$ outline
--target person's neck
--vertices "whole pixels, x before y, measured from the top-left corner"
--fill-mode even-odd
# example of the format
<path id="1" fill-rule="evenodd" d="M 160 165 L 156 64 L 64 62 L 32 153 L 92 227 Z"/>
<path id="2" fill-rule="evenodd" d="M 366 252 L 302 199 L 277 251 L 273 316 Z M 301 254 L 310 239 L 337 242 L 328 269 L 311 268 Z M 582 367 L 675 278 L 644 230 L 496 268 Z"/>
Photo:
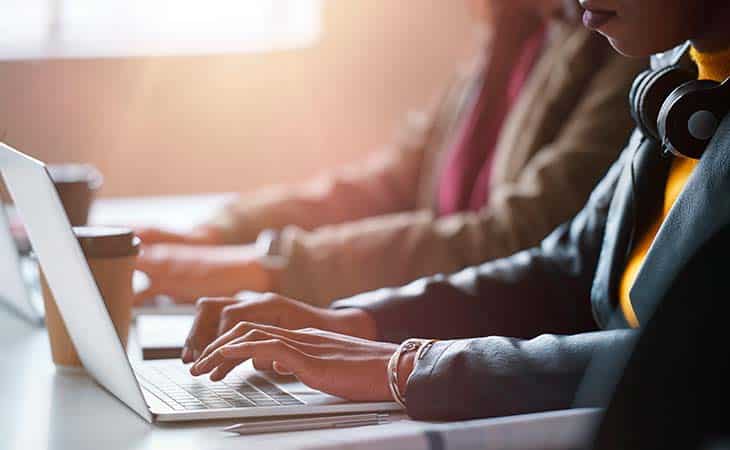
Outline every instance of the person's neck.
<path id="1" fill-rule="evenodd" d="M 730 34 L 727 30 L 723 30 L 723 33 L 716 36 L 710 36 L 691 40 L 691 43 L 694 48 L 703 53 L 711 53 L 726 50 L 730 48 Z"/>

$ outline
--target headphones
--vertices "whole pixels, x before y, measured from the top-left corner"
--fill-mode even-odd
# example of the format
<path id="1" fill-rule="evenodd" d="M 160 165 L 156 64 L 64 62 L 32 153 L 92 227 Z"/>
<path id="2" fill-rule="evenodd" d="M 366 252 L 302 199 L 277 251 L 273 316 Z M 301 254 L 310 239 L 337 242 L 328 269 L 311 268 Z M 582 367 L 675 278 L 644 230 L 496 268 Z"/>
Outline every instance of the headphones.
<path id="1" fill-rule="evenodd" d="M 713 136 L 724 116 L 730 112 L 730 78 L 721 83 L 709 80 L 696 80 L 696 72 L 674 65 L 657 70 L 650 69 L 638 75 L 633 84 L 629 94 L 632 117 L 645 136 L 654 139 L 662 145 L 663 153 L 695 159 L 699 159 Z"/>

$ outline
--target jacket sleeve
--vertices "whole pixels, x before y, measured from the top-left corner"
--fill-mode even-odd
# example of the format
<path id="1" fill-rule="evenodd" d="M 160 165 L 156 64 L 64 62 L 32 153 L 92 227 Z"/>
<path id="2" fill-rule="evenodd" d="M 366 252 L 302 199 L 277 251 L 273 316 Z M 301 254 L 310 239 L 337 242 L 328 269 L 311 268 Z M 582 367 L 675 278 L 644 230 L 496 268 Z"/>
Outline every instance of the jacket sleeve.
<path id="1" fill-rule="evenodd" d="M 568 334 L 594 330 L 596 326 L 591 312 L 590 291 L 602 243 L 609 205 L 624 162 L 632 154 L 630 147 L 612 167 L 591 195 L 584 209 L 569 222 L 561 226 L 545 239 L 540 246 L 449 275 L 438 275 L 421 279 L 399 288 L 381 289 L 335 302 L 334 308 L 355 307 L 367 310 L 375 320 L 380 340 L 399 342 L 410 337 L 428 337 L 440 339 L 452 339 L 496 335 L 526 338 L 542 333 Z"/>
<path id="2" fill-rule="evenodd" d="M 375 320 L 380 340 L 399 342 L 411 336 L 443 339 L 433 345 L 417 363 L 408 383 L 406 396 L 409 416 L 429 420 L 474 418 L 533 412 L 570 407 L 591 359 L 597 352 L 625 352 L 634 340 L 634 332 L 630 330 L 597 331 L 591 312 L 590 290 L 602 243 L 609 205 L 624 163 L 631 153 L 629 148 L 593 192 L 585 208 L 572 220 L 559 228 L 535 248 L 450 275 L 425 278 L 398 289 L 384 289 L 334 302 L 334 308 L 355 307 L 367 310 Z"/>
<path id="3" fill-rule="evenodd" d="M 566 336 L 544 334 L 529 340 L 500 337 L 494 337 L 436 342 L 417 363 L 407 385 L 407 412 L 412 418 L 424 420 L 455 420 L 509 415 L 570 408 L 586 371 L 595 355 L 607 353 L 629 353 L 639 332 L 625 329 L 586 333 Z M 604 407 L 602 399 L 597 397 L 594 402 L 582 402 L 581 407 Z"/>
<path id="4" fill-rule="evenodd" d="M 478 212 L 470 212 L 437 219 L 431 211 L 412 211 L 307 232 L 291 226 L 282 233 L 279 245 L 285 264 L 277 275 L 277 290 L 282 294 L 324 305 L 335 299 L 384 286 L 396 286 L 415 279 L 437 273 L 450 273 L 481 262 L 507 256 L 538 244 L 547 234 L 578 211 L 605 170 L 616 157 L 630 130 L 630 118 L 626 110 L 626 94 L 639 63 L 618 56 L 611 56 L 586 89 L 585 96 L 566 120 L 562 131 L 551 144 L 538 151 L 516 182 L 500 186 L 491 195 L 489 206 Z"/>
<path id="5" fill-rule="evenodd" d="M 298 185 L 282 185 L 239 196 L 215 215 L 207 224 L 220 230 L 227 244 L 242 244 L 254 241 L 263 229 L 280 229 L 292 223 L 307 231 L 324 225 L 356 220 L 369 216 L 386 214 L 415 208 L 418 179 L 424 154 L 424 149 L 432 130 L 434 121 L 427 113 L 411 113 L 394 144 L 357 163 L 320 176 L 308 182 Z"/>

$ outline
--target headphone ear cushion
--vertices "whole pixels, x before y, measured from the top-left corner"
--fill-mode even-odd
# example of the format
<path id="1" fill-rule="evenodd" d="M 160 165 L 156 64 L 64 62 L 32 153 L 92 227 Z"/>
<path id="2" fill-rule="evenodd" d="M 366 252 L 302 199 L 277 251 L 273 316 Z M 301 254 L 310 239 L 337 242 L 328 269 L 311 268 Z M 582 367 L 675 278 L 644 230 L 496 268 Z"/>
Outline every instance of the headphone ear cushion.
<path id="1" fill-rule="evenodd" d="M 688 71 L 679 68 L 675 66 L 671 66 L 653 72 L 638 86 L 636 94 L 636 114 L 639 120 L 640 126 L 646 135 L 660 142 L 661 138 L 658 128 L 657 121 L 660 109 L 669 95 L 673 91 L 679 86 L 685 83 L 696 80 L 696 77 Z"/>
<path id="2" fill-rule="evenodd" d="M 642 91 L 647 79 L 655 72 L 651 68 L 642 72 L 634 79 L 629 94 L 629 100 L 631 116 L 637 127 L 639 127 L 644 134 L 649 134 L 643 123 L 641 123 L 639 111 L 640 107 L 640 103 L 639 101 L 640 97 L 639 93 Z"/>
<path id="3" fill-rule="evenodd" d="M 721 84 L 711 80 L 694 80 L 683 84 L 669 94 L 659 112 L 657 120 L 659 135 L 665 151 L 675 155 L 696 159 L 700 158 L 721 118 L 725 113 L 718 104 L 722 104 L 722 95 L 713 91 Z M 692 124 L 696 112 L 701 112 L 705 114 L 697 114 L 698 118 L 697 123 Z M 693 133 L 693 129 L 698 129 L 700 133 Z M 712 97 L 716 97 L 714 103 Z"/>

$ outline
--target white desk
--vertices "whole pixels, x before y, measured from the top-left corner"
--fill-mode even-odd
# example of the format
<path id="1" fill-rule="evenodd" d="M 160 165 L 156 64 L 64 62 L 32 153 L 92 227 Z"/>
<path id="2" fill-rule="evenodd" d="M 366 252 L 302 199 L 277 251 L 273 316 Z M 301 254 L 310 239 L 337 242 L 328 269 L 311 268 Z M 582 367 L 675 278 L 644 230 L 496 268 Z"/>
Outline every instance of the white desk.
<path id="1" fill-rule="evenodd" d="M 90 222 L 94 224 L 161 226 L 180 231 L 189 229 L 210 217 L 219 208 L 233 197 L 233 194 L 209 194 L 203 195 L 164 197 L 128 198 L 116 198 L 102 199 L 95 202 L 90 213 Z"/>
<path id="2" fill-rule="evenodd" d="M 0 449 L 39 450 L 45 449 L 104 450 L 129 449 L 191 449 L 236 448 L 279 449 L 300 448 L 333 439 L 337 436 L 348 437 L 358 432 L 368 434 L 372 429 L 326 431 L 245 437 L 240 437 L 220 431 L 223 426 L 233 424 L 236 420 L 184 424 L 149 425 L 85 375 L 73 375 L 58 373 L 51 361 L 49 345 L 45 329 L 34 327 L 0 310 L 0 413 Z M 93 208 L 91 221 L 95 223 L 163 225 L 176 229 L 184 229 L 204 219 L 217 206 L 226 200 L 226 196 L 196 196 L 183 198 L 119 199 L 98 201 Z M 139 359 L 139 350 L 131 338 L 130 343 L 130 357 Z M 402 427 L 407 424 L 392 425 Z"/>
<path id="3" fill-rule="evenodd" d="M 407 422 L 348 430 L 319 431 L 239 437 L 220 431 L 223 426 L 233 424 L 236 420 L 179 424 L 150 425 L 143 420 L 85 375 L 70 375 L 57 372 L 52 364 L 47 337 L 44 329 L 33 327 L 0 309 L 0 341 L 2 345 L 0 356 L 0 449 L 36 450 L 51 449 L 57 450 L 66 449 L 80 450 L 155 449 L 195 450 L 208 449 L 297 449 L 324 442 L 350 438 L 359 433 L 364 436 L 387 432 L 390 427 L 400 429 L 417 426 L 414 422 Z M 130 352 L 138 352 L 131 341 Z"/>
<path id="4" fill-rule="evenodd" d="M 176 450 L 229 449 L 295 449 L 311 447 L 320 444 L 348 441 L 355 437 L 367 440 L 425 427 L 423 423 L 404 421 L 386 425 L 349 429 L 316 431 L 239 437 L 220 431 L 223 426 L 233 424 L 236 420 L 177 424 L 152 425 L 145 422 L 120 402 L 84 375 L 68 375 L 57 372 L 52 364 L 46 332 L 43 328 L 34 327 L 0 309 L 0 433 L 0 449 L 37 450 L 47 449 L 62 450 L 172 449 Z M 189 202 L 173 201 L 174 207 L 189 206 L 167 214 L 161 199 L 133 201 L 118 200 L 100 203 L 94 208 L 93 221 L 107 223 L 124 223 L 123 217 L 130 217 L 130 222 L 158 223 L 181 227 L 194 222 L 221 201 L 221 197 L 196 197 Z M 132 339 L 130 343 L 130 356 L 139 359 L 139 350 Z"/>

